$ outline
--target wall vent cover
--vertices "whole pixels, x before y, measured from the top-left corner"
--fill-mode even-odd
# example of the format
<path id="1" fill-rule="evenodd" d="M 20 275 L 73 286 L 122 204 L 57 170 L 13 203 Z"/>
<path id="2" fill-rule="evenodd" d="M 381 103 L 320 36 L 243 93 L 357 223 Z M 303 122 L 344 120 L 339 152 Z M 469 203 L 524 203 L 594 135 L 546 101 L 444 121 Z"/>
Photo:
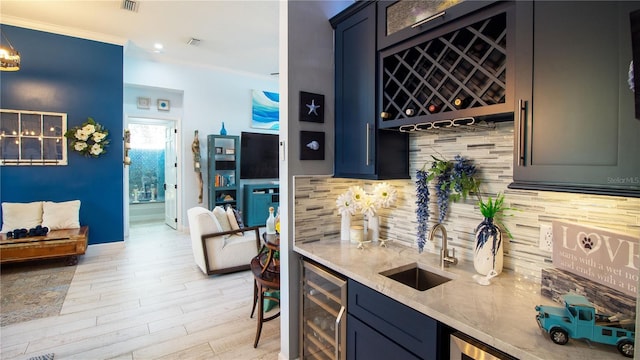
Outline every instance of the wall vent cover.
<path id="1" fill-rule="evenodd" d="M 122 3 L 122 9 L 129 11 L 136 12 L 138 11 L 138 2 L 131 0 L 123 0 Z"/>
<path id="2" fill-rule="evenodd" d="M 198 46 L 200 44 L 201 40 L 196 38 L 193 38 L 193 37 L 186 43 L 189 45 Z"/>

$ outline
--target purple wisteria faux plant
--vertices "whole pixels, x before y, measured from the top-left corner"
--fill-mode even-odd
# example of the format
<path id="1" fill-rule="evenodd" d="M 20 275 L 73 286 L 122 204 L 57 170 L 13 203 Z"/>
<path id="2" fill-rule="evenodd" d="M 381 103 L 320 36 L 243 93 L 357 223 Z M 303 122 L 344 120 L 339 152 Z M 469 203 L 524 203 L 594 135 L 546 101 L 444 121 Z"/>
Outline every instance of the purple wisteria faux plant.
<path id="1" fill-rule="evenodd" d="M 428 173 L 424 170 L 418 170 L 416 173 L 416 195 L 417 193 L 416 201 L 417 209 L 416 207 L 417 221 L 418 222 L 417 229 L 417 244 L 419 252 L 422 252 L 425 244 L 428 230 L 427 226 L 429 214 L 428 207 L 429 200 L 428 179 L 427 181 Z"/>
<path id="2" fill-rule="evenodd" d="M 416 173 L 417 210 L 416 208 L 418 226 L 417 227 L 417 243 L 419 251 L 422 252 L 425 243 L 428 230 L 427 223 L 429 214 L 428 210 L 429 196 L 428 185 L 429 181 L 436 179 L 436 183 L 435 187 L 439 211 L 439 215 L 438 219 L 439 223 L 443 223 L 447 215 L 450 201 L 458 201 L 461 197 L 465 198 L 472 192 L 477 192 L 479 184 L 479 180 L 475 179 L 476 169 L 471 161 L 459 155 L 455 155 L 454 161 L 443 160 L 432 156 L 434 160 L 429 171 L 424 170 L 424 167 Z"/>

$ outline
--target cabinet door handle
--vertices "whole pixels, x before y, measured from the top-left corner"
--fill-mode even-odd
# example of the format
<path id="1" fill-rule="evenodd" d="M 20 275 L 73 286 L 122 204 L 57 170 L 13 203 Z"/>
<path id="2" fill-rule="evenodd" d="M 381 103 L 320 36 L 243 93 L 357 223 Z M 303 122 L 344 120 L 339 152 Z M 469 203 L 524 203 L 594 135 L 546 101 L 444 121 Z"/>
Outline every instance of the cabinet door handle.
<path id="1" fill-rule="evenodd" d="M 368 122 L 366 125 L 366 166 L 369 166 L 370 164 L 370 125 Z"/>
<path id="2" fill-rule="evenodd" d="M 410 28 L 415 28 L 420 26 L 424 24 L 437 18 L 441 17 L 445 15 L 445 11 L 442 11 L 442 12 L 435 14 L 429 17 L 419 21 L 410 26 L 412 27 Z"/>
<path id="3" fill-rule="evenodd" d="M 525 129 L 526 127 L 524 123 L 526 120 L 526 108 L 527 102 L 520 98 L 518 108 L 518 154 L 517 152 L 518 162 L 519 166 L 525 166 Z"/>
<path id="4" fill-rule="evenodd" d="M 344 313 L 346 309 L 344 306 L 342 306 L 336 319 L 335 324 L 335 359 L 341 359 L 340 356 L 340 350 L 341 346 L 340 342 L 341 336 L 340 336 L 342 331 L 341 327 Z"/>

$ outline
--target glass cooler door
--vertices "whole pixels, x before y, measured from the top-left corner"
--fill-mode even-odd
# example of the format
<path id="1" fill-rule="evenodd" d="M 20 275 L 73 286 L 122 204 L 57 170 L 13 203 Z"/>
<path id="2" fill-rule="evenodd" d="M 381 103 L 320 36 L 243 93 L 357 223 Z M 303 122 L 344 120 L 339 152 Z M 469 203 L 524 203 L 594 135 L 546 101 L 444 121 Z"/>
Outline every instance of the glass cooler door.
<path id="1" fill-rule="evenodd" d="M 301 359 L 346 359 L 346 322 L 347 286 L 346 280 L 315 264 L 302 260 L 302 280 L 301 323 Z"/>

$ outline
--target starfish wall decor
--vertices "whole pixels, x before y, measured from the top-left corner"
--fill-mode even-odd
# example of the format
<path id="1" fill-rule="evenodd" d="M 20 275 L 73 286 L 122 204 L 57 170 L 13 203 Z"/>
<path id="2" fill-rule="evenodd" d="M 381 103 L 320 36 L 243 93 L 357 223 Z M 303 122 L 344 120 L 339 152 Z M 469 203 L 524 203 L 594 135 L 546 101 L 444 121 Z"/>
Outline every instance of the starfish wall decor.
<path id="1" fill-rule="evenodd" d="M 305 92 L 300 91 L 299 118 L 300 121 L 309 122 L 324 123 L 324 95 Z"/>

